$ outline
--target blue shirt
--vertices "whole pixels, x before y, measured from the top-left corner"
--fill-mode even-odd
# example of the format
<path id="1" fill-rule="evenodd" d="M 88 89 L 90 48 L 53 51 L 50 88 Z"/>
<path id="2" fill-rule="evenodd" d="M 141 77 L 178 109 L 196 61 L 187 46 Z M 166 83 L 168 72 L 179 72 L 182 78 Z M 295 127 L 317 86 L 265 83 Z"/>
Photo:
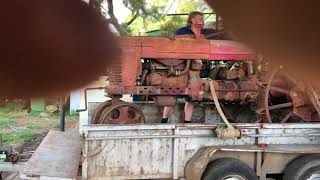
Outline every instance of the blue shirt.
<path id="1" fill-rule="evenodd" d="M 194 35 L 194 32 L 192 31 L 190 26 L 186 26 L 188 27 L 183 27 L 177 30 L 176 29 L 175 35 Z M 214 29 L 201 29 L 201 34 L 204 35 L 210 34 L 216 32 Z"/>
<path id="2" fill-rule="evenodd" d="M 175 35 L 186 35 L 190 34 L 193 35 L 194 33 L 191 29 L 191 27 L 189 26 L 187 27 L 183 27 L 177 30 L 176 29 Z"/>

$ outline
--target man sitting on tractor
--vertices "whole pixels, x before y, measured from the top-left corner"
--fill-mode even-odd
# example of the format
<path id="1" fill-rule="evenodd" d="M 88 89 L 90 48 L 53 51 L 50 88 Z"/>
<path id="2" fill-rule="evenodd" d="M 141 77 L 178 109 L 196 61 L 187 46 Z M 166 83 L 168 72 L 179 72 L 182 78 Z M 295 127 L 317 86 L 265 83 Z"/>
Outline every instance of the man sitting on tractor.
<path id="1" fill-rule="evenodd" d="M 197 40 L 200 36 L 204 34 L 203 28 L 204 24 L 204 14 L 200 12 L 196 11 L 190 13 L 188 18 L 187 21 L 187 26 L 179 29 L 175 32 L 175 35 L 195 35 Z M 191 121 L 194 106 L 191 102 L 191 99 L 192 98 L 189 97 L 185 98 L 185 102 L 186 101 L 184 109 L 184 123 L 190 123 Z M 169 118 L 170 117 L 172 113 L 173 107 L 164 107 L 163 115 L 162 118 L 161 123 L 167 123 Z M 194 60 L 194 63 L 201 64 L 201 60 Z"/>

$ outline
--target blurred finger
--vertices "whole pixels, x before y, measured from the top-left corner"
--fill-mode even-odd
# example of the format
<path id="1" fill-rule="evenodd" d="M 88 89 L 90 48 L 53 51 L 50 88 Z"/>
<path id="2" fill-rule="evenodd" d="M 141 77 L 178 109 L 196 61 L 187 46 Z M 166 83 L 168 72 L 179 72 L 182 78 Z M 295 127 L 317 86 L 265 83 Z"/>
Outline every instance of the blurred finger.
<path id="1" fill-rule="evenodd" d="M 85 3 L 80 0 L 35 0 L 29 1 L 12 0 L 2 2 L 0 9 L 0 17 L 2 17 L 0 32 L 0 60 L 1 64 L 0 73 L 0 93 L 1 97 L 33 96 L 52 95 L 70 91 L 72 89 L 78 88 L 97 78 L 101 75 L 105 73 L 108 62 L 118 57 L 119 52 L 116 41 L 111 33 L 102 17 Z"/>

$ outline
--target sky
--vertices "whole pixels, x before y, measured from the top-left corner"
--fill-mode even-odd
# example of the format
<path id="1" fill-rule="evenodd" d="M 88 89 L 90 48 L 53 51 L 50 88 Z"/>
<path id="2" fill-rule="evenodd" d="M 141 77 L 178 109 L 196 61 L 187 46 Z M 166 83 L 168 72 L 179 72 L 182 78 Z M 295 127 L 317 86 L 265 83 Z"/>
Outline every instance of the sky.
<path id="1" fill-rule="evenodd" d="M 130 13 L 130 10 L 125 7 L 122 2 L 123 1 L 116 0 L 114 2 L 113 0 L 114 12 L 114 13 L 118 20 L 120 24 L 121 24 Z M 103 5 L 103 6 L 107 11 L 108 7 L 107 3 L 106 1 Z"/>
<path id="2" fill-rule="evenodd" d="M 130 10 L 126 8 L 120 0 L 115 0 L 114 2 L 113 0 L 114 12 L 114 13 L 118 20 L 120 24 L 125 21 L 126 17 L 130 14 Z M 175 11 L 177 7 L 179 0 L 173 0 L 169 2 L 168 5 L 167 9 L 169 9 L 168 13 L 175 13 Z M 108 7 L 107 3 L 106 1 L 103 5 L 103 6 L 107 11 Z M 170 9 L 169 8 L 169 7 L 172 3 L 173 1 L 174 3 Z"/>

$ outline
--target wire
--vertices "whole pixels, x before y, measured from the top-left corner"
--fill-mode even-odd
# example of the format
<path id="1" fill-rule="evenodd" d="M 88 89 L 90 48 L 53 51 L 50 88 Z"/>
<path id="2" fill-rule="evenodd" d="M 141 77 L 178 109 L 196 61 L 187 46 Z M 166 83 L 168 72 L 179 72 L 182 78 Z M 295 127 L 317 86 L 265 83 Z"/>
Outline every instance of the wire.
<path id="1" fill-rule="evenodd" d="M 162 19 L 165 17 L 175 2 L 175 0 L 173 0 L 171 4 L 164 15 L 163 14 Z"/>
<path id="2" fill-rule="evenodd" d="M 209 16 L 208 16 L 204 19 L 207 20 L 213 13 L 214 15 L 214 11 L 210 13 Z"/>

